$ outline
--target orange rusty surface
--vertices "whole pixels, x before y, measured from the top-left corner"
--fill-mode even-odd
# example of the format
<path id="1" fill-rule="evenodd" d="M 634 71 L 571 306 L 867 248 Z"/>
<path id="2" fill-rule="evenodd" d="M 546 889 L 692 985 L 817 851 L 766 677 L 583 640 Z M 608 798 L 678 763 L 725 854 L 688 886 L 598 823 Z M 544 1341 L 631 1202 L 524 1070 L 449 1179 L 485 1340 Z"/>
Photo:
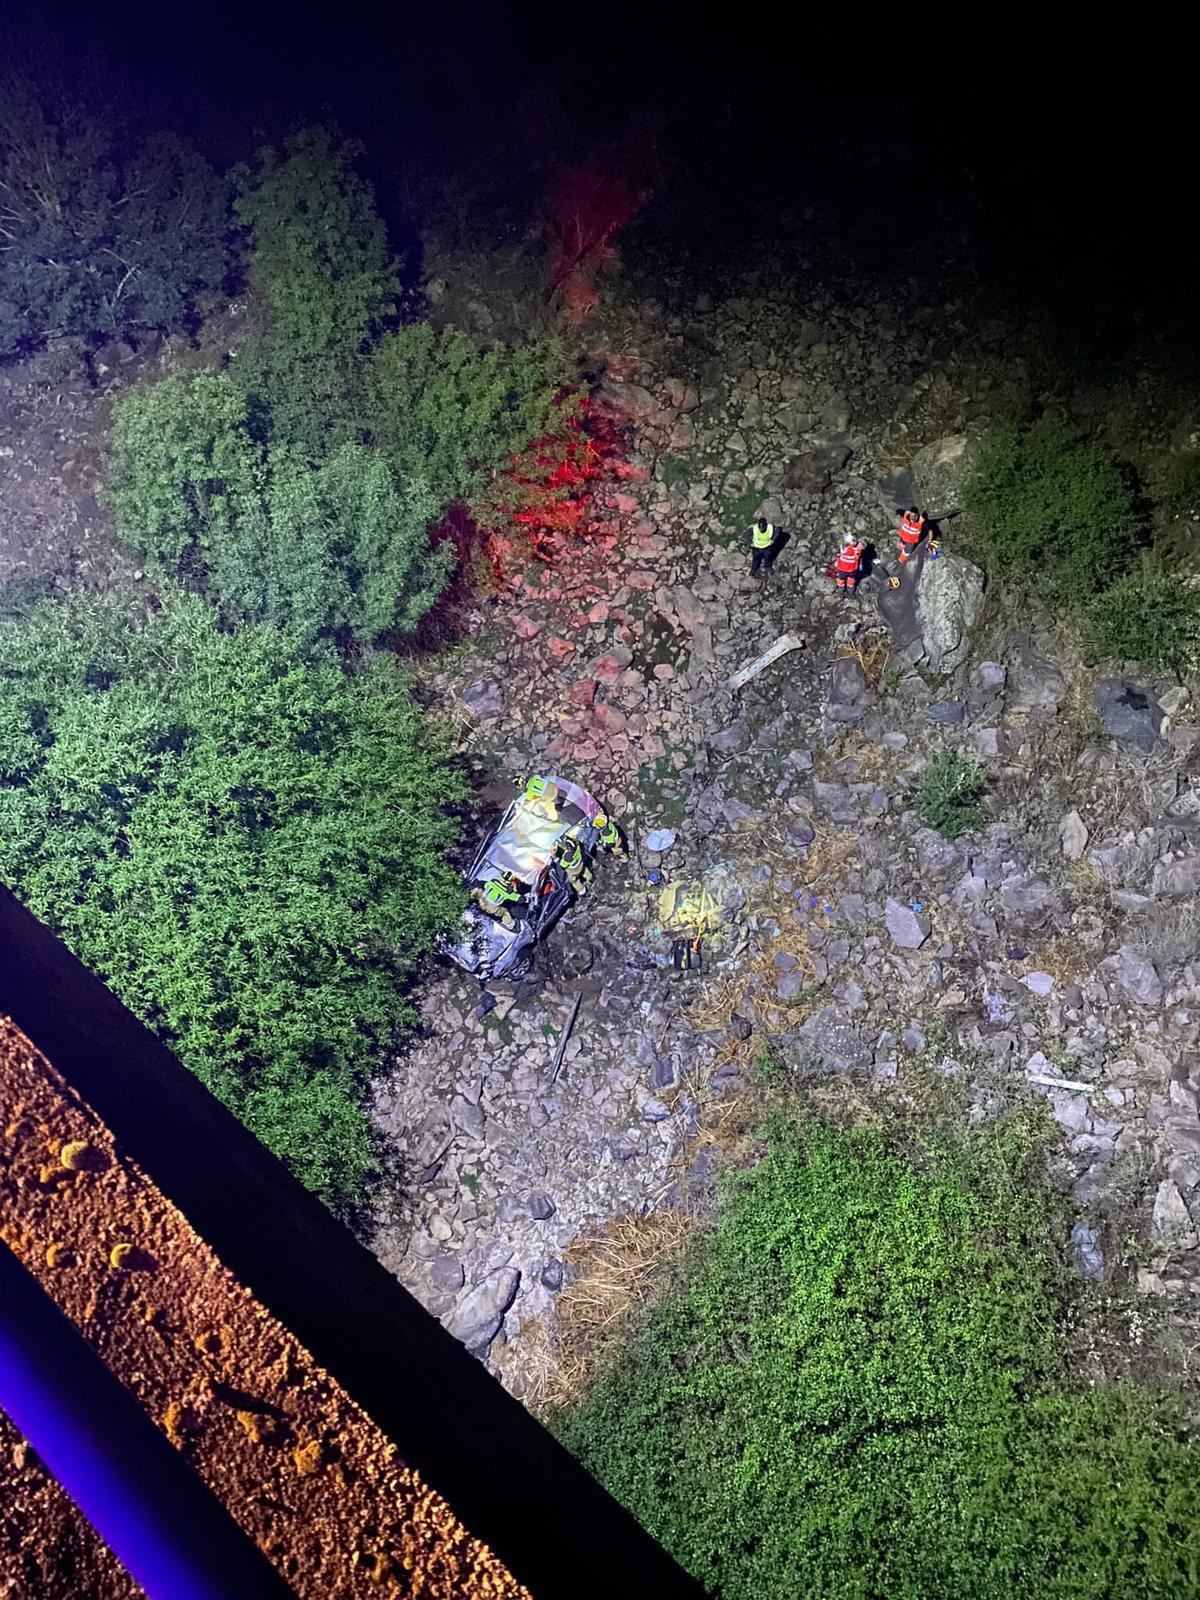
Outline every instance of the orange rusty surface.
<path id="1" fill-rule="evenodd" d="M 230 1272 L 142 1171 L 119 1150 L 109 1130 L 10 1021 L 0 1017 L 0 1234 L 304 1600 L 355 1600 L 359 1597 L 529 1597 L 500 1561 L 459 1523 L 448 1505 L 409 1468 L 374 1423 Z M 117 1571 L 111 1558 L 25 1451 L 5 1421 L 0 1452 L 0 1592 L 46 1600 L 123 1599 L 141 1592 Z M 27 1588 L 39 1517 L 41 1540 L 64 1551 L 51 1572 L 43 1562 L 38 1588 Z"/>

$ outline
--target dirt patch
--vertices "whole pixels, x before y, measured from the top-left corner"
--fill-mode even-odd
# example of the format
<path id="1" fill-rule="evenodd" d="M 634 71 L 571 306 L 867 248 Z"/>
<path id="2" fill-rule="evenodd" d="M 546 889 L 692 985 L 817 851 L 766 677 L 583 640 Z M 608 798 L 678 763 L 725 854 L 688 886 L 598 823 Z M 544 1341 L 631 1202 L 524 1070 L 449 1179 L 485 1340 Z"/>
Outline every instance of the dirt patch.
<path id="1" fill-rule="evenodd" d="M 0 1235 L 302 1597 L 526 1595 L 500 1562 L 459 1524 L 449 1506 L 397 1457 L 395 1447 L 305 1350 L 222 1265 L 183 1217 L 117 1147 L 112 1135 L 11 1022 L 0 1018 Z M 102 1552 L 88 1548 L 88 1534 L 60 1495 L 9 1448 L 0 1457 L 5 1513 L 0 1550 L 15 1581 L 32 1540 L 54 1551 L 56 1529 L 69 1522 L 68 1548 L 98 1577 L 93 1586 L 59 1565 L 24 1592 L 48 1600 L 83 1594 L 137 1594 L 101 1578 Z"/>
<path id="2" fill-rule="evenodd" d="M 60 1595 L 79 1597 L 102 1596 L 106 1600 L 134 1600 L 143 1593 L 88 1524 L 8 1419 L 0 1412 L 0 1570 L 0 1590 L 8 1600 L 33 1600 Z"/>
<path id="3" fill-rule="evenodd" d="M 81 365 L 67 368 L 50 353 L 0 372 L 0 584 L 21 580 L 98 589 L 109 586 L 118 572 L 132 572 L 135 564 L 117 548 L 109 516 L 101 502 L 103 446 L 115 386 L 94 387 Z M 129 364 L 121 373 L 122 381 L 136 369 L 139 360 L 129 351 Z"/>

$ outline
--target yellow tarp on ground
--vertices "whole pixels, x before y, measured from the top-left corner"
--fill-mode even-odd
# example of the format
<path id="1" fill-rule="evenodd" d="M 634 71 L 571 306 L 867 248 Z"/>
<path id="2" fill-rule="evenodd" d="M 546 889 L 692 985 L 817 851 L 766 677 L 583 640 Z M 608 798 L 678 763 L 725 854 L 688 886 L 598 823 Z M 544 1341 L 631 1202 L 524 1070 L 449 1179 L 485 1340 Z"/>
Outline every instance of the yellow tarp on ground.
<path id="1" fill-rule="evenodd" d="M 701 882 L 688 886 L 670 884 L 661 891 L 658 898 L 658 919 L 664 931 L 691 932 L 699 935 L 713 932 L 721 924 L 721 908 Z"/>

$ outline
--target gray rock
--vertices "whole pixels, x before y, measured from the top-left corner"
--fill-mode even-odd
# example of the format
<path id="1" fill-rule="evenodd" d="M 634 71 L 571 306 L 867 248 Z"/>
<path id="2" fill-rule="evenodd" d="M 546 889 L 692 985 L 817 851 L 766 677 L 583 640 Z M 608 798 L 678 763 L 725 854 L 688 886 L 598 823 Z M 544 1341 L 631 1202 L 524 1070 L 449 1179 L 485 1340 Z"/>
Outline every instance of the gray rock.
<path id="1" fill-rule="evenodd" d="M 781 1001 L 790 1002 L 800 997 L 805 985 L 804 973 L 797 971 L 788 971 L 781 974 L 776 983 L 776 992 Z"/>
<path id="2" fill-rule="evenodd" d="M 787 831 L 789 843 L 796 848 L 803 848 L 812 844 L 815 839 L 815 830 L 806 823 L 797 821 L 788 824 Z"/>
<path id="3" fill-rule="evenodd" d="M 1008 675 L 1008 704 L 1011 709 L 1047 714 L 1055 712 L 1066 691 L 1067 681 L 1065 674 L 1055 663 L 1040 655 L 1027 645 L 1023 645 L 1013 654 Z"/>
<path id="4" fill-rule="evenodd" d="M 1109 958 L 1101 965 L 1114 979 L 1127 998 L 1139 1005 L 1158 1007 L 1163 999 L 1163 985 L 1154 964 L 1145 953 L 1127 945 L 1121 947 L 1116 956 Z"/>
<path id="5" fill-rule="evenodd" d="M 959 701 L 940 701 L 929 707 L 926 713 L 927 720 L 934 723 L 953 724 L 960 724 L 966 721 L 967 707 L 965 702 Z"/>
<path id="6" fill-rule="evenodd" d="M 450 1256 L 439 1256 L 431 1262 L 429 1270 L 430 1279 L 439 1290 L 445 1293 L 457 1293 L 464 1283 L 464 1268 L 460 1261 Z"/>
<path id="7" fill-rule="evenodd" d="M 972 468 L 975 452 L 972 441 L 965 433 L 943 437 L 921 450 L 912 458 L 911 471 L 918 487 L 918 498 L 926 511 L 933 515 L 943 517 L 960 508 L 962 487 Z"/>
<path id="8" fill-rule="evenodd" d="M 914 911 L 911 906 L 889 897 L 886 902 L 884 912 L 885 924 L 894 943 L 903 949 L 919 949 L 925 942 L 931 933 L 931 923 L 929 918 Z"/>
<path id="9" fill-rule="evenodd" d="M 670 1056 L 662 1056 L 655 1061 L 652 1074 L 652 1086 L 659 1090 L 673 1087 L 679 1082 L 679 1071 L 676 1063 Z"/>
<path id="10" fill-rule="evenodd" d="M 906 509 L 917 500 L 918 492 L 916 484 L 910 471 L 902 469 L 877 480 L 876 489 L 882 510 L 888 518 L 895 516 L 898 510 Z"/>
<path id="11" fill-rule="evenodd" d="M 540 1277 L 542 1286 L 553 1293 L 561 1289 L 565 1275 L 563 1263 L 556 1259 L 551 1259 L 544 1264 Z"/>
<path id="12" fill-rule="evenodd" d="M 462 1133 L 470 1138 L 477 1139 L 482 1137 L 486 1123 L 486 1115 L 480 1106 L 473 1104 L 460 1095 L 454 1097 L 451 1103 L 451 1114 L 456 1128 Z"/>
<path id="13" fill-rule="evenodd" d="M 1007 678 L 1006 668 L 1002 664 L 992 661 L 985 661 L 977 664 L 971 674 L 971 684 L 981 695 L 990 695 L 1004 690 Z"/>
<path id="14" fill-rule="evenodd" d="M 1090 1102 L 1086 1095 L 1055 1088 L 1048 1088 L 1044 1090 L 1050 1102 L 1054 1119 L 1065 1130 L 1072 1133 L 1081 1133 L 1086 1126 L 1090 1113 Z M 1032 1062 L 1027 1064 L 1027 1071 Z"/>
<path id="15" fill-rule="evenodd" d="M 1088 844 L 1089 832 L 1078 812 L 1073 809 L 1062 818 L 1058 830 L 1061 850 L 1064 857 L 1070 861 L 1080 860 Z"/>
<path id="16" fill-rule="evenodd" d="M 1082 1275 L 1094 1281 L 1102 1281 L 1105 1274 L 1105 1258 L 1099 1242 L 1099 1237 L 1096 1231 L 1083 1222 L 1077 1222 L 1070 1233 L 1074 1258 L 1078 1269 Z"/>
<path id="17" fill-rule="evenodd" d="M 750 740 L 750 731 L 744 719 L 737 719 L 713 735 L 709 742 L 712 749 L 723 755 L 736 754 L 746 749 Z"/>
<path id="18" fill-rule="evenodd" d="M 1017 878 L 1006 882 L 1001 886 L 1000 901 L 1006 916 L 1013 922 L 1027 929 L 1036 927 L 1046 921 L 1059 902 L 1059 898 L 1055 890 L 1045 880 Z"/>
<path id="19" fill-rule="evenodd" d="M 1169 898 L 1200 896 L 1200 856 L 1191 856 L 1168 862 L 1159 862 L 1155 869 L 1151 886 L 1154 896 Z"/>
<path id="20" fill-rule="evenodd" d="M 509 1267 L 501 1267 L 491 1272 L 462 1298 L 446 1322 L 446 1329 L 473 1354 L 481 1354 L 488 1348 L 503 1324 L 505 1314 L 515 1298 L 521 1279 L 520 1270 Z"/>
<path id="21" fill-rule="evenodd" d="M 860 1036 L 851 1021 L 835 1006 L 830 1005 L 823 1008 L 807 1020 L 798 1031 L 797 1038 L 804 1053 L 817 1065 L 831 1071 L 864 1068 L 872 1063 L 873 1051 Z"/>
<path id="22" fill-rule="evenodd" d="M 846 658 L 836 661 L 830 673 L 828 699 L 832 705 L 852 705 L 866 695 L 866 680 L 860 663 L 855 658 Z"/>
<path id="23" fill-rule="evenodd" d="M 544 1192 L 534 1192 L 529 1195 L 527 1205 L 530 1216 L 535 1220 L 546 1221 L 556 1213 L 556 1206 L 550 1197 Z"/>
<path id="24" fill-rule="evenodd" d="M 788 489 L 799 490 L 809 493 L 822 493 L 829 489 L 835 477 L 849 461 L 852 452 L 848 445 L 831 444 L 801 454 L 788 463 L 783 474 L 783 486 Z"/>
<path id="25" fill-rule="evenodd" d="M 1106 731 L 1123 752 L 1131 754 L 1149 754 L 1159 742 L 1164 715 L 1161 707 L 1148 691 L 1130 680 L 1122 679 L 1106 679 L 1097 684 L 1093 692 L 1093 700 Z"/>
<path id="26" fill-rule="evenodd" d="M 422 1169 L 436 1164 L 445 1154 L 453 1139 L 454 1127 L 450 1110 L 443 1105 L 431 1108 L 421 1121 L 410 1144 L 409 1157 L 414 1166 Z"/>
<path id="27" fill-rule="evenodd" d="M 640 1114 L 643 1120 L 652 1123 L 662 1122 L 670 1118 L 672 1112 L 664 1103 L 654 1098 L 648 1098 L 641 1105 Z"/>
<path id="28" fill-rule="evenodd" d="M 925 1050 L 926 1038 L 923 1032 L 915 1028 L 908 1027 L 901 1031 L 900 1041 L 904 1049 L 910 1053 L 919 1054 Z"/>
<path id="29" fill-rule="evenodd" d="M 933 829 L 922 828 L 913 833 L 911 841 L 916 850 L 919 869 L 922 878 L 943 878 L 952 873 L 957 877 L 961 872 L 963 864 L 963 852 L 958 843 L 945 839 Z"/>
<path id="30" fill-rule="evenodd" d="M 676 832 L 668 828 L 653 829 L 645 838 L 645 847 L 648 851 L 659 854 L 667 852 L 674 847 L 677 837 Z"/>
<path id="31" fill-rule="evenodd" d="M 921 571 L 916 603 L 916 613 L 929 670 L 941 674 L 948 673 L 965 660 L 969 649 L 969 633 L 977 618 L 983 597 L 984 576 L 981 570 L 963 557 L 944 554 L 936 561 L 927 561 Z"/>
<path id="32" fill-rule="evenodd" d="M 500 685 L 493 681 L 481 680 L 470 685 L 461 695 L 462 702 L 470 708 L 480 720 L 487 720 L 500 714 L 503 708 L 503 695 Z"/>
<path id="33" fill-rule="evenodd" d="M 1052 991 L 1054 986 L 1054 979 L 1050 974 L 1040 971 L 1033 971 L 1023 976 L 1019 981 L 1032 993 L 1041 998 L 1047 998 Z"/>
<path id="34" fill-rule="evenodd" d="M 1157 1241 L 1172 1253 L 1183 1253 L 1197 1246 L 1198 1237 L 1185 1203 L 1177 1185 L 1171 1178 L 1164 1178 L 1157 1188 L 1152 1215 L 1152 1230 Z"/>

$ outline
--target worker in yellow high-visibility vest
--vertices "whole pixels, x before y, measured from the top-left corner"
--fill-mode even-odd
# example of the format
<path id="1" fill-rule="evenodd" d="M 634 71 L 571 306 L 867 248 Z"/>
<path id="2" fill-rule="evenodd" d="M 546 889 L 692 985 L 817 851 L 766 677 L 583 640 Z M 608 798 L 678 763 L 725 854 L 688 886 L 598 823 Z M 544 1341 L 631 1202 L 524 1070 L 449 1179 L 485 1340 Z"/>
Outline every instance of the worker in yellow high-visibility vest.
<path id="1" fill-rule="evenodd" d="M 770 572 L 777 550 L 776 531 L 772 523 L 766 517 L 760 517 L 750 526 L 751 568 L 751 575 L 757 577 L 761 571 Z"/>

